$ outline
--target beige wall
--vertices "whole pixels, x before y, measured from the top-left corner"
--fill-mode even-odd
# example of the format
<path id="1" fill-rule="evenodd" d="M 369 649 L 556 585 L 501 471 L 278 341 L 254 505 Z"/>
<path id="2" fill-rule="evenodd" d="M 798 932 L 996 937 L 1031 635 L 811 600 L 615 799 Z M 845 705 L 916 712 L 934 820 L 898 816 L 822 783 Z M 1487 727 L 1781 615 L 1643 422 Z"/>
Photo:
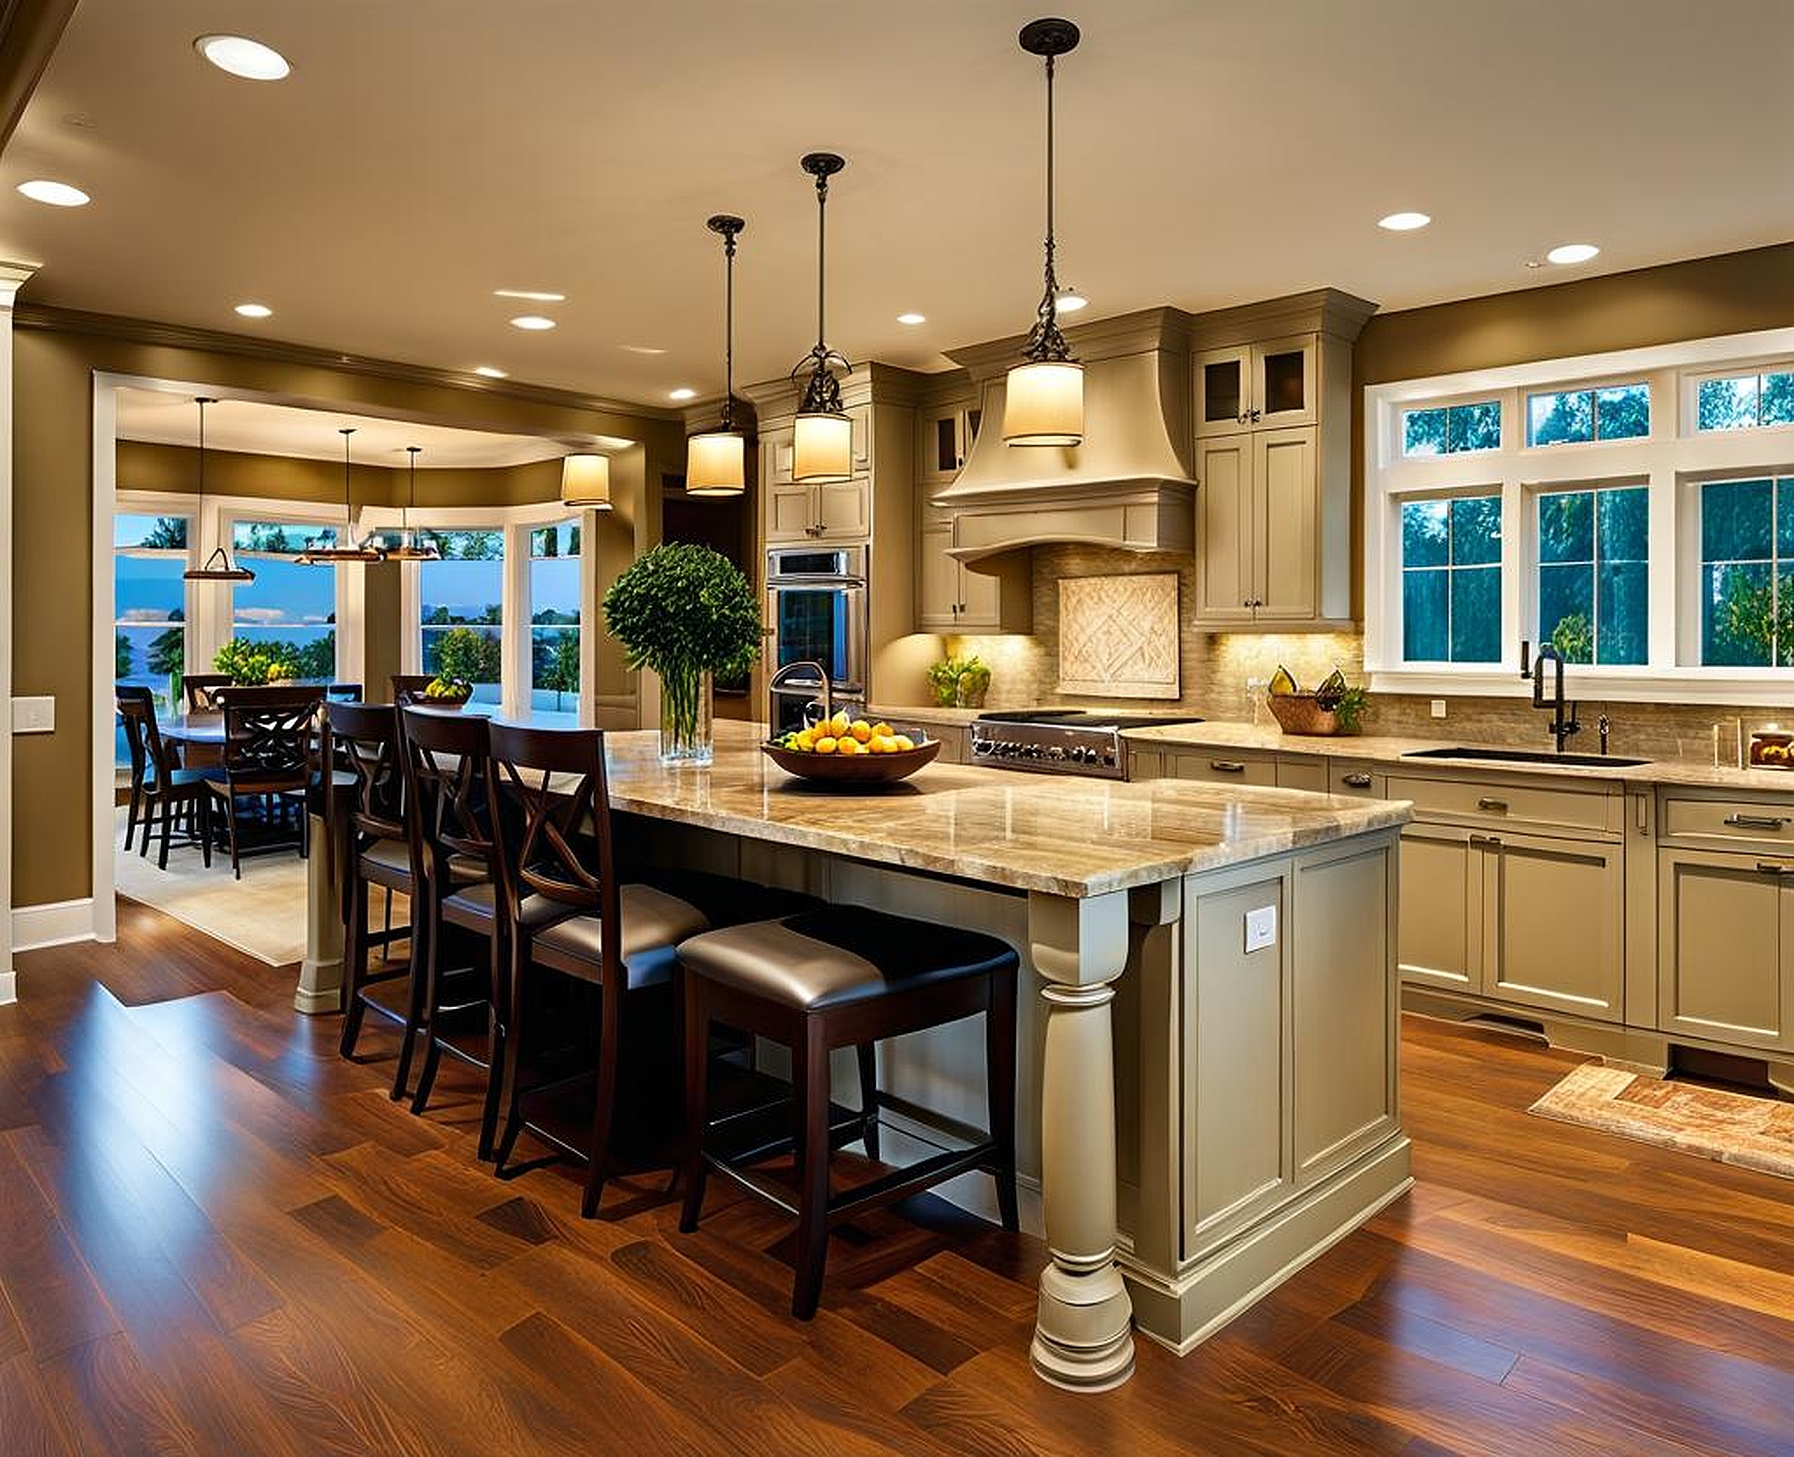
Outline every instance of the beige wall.
<path id="1" fill-rule="evenodd" d="M 18 543 L 12 581 L 15 633 L 14 693 L 55 696 L 57 730 L 15 740 L 14 900 L 19 906 L 77 899 L 91 892 L 92 668 L 92 376 L 97 371 L 264 392 L 270 396 L 464 427 L 579 437 L 602 433 L 646 442 L 619 461 L 616 513 L 602 535 L 627 537 L 632 552 L 658 514 L 628 495 L 659 479 L 660 462 L 677 460 L 682 434 L 679 422 L 351 370 L 198 346 L 149 343 L 33 323 L 26 310 L 15 333 L 15 525 Z M 128 483 L 154 488 L 156 471 L 173 473 L 173 487 L 187 490 L 192 476 L 179 473 L 179 448 L 144 447 L 126 452 L 135 475 Z M 487 472 L 445 472 L 431 486 L 434 505 L 469 504 L 490 485 Z M 558 487 L 554 464 L 517 468 L 504 483 L 508 500 L 549 499 Z M 311 491 L 313 462 L 292 462 L 276 481 L 259 473 L 257 494 Z M 376 684 L 397 667 L 396 644 L 371 643 L 367 674 Z M 600 675 L 599 692 L 627 687 Z M 328 495 L 341 491 L 338 467 Z"/>

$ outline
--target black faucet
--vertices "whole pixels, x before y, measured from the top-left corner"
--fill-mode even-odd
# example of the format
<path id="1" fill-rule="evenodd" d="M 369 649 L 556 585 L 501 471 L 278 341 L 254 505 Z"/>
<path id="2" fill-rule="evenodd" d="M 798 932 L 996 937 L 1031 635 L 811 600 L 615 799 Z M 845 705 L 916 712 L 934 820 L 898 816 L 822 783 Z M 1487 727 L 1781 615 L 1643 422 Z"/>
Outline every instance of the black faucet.
<path id="1" fill-rule="evenodd" d="M 1553 710 L 1553 720 L 1550 731 L 1554 737 L 1557 753 L 1563 753 L 1566 739 L 1581 730 L 1581 726 L 1576 717 L 1576 703 L 1566 701 L 1564 694 L 1564 658 L 1552 643 L 1540 643 L 1530 669 L 1533 708 Z M 1553 695 L 1550 700 L 1544 697 L 1544 668 L 1548 661 L 1555 664 Z M 1526 651 L 1523 643 L 1521 663 L 1526 664 Z"/>

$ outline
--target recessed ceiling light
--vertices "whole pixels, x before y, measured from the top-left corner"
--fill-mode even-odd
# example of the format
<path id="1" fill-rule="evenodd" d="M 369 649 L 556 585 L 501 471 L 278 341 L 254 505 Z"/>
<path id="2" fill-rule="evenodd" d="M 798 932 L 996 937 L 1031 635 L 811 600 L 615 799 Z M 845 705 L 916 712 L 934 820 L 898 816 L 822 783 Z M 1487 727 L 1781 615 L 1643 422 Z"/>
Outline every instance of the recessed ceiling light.
<path id="1" fill-rule="evenodd" d="M 1545 257 L 1551 264 L 1568 265 L 1586 262 L 1599 254 L 1600 250 L 1596 245 L 1584 243 L 1572 243 L 1558 246 L 1549 250 Z"/>
<path id="2" fill-rule="evenodd" d="M 1088 299 L 1070 287 L 1059 290 L 1055 300 L 1055 310 L 1059 313 L 1073 313 L 1083 309 L 1088 305 Z"/>
<path id="3" fill-rule="evenodd" d="M 644 346 L 632 344 L 624 344 L 620 346 L 624 351 L 636 354 L 650 356 L 661 356 L 668 352 L 665 348 L 652 346 Z"/>
<path id="4" fill-rule="evenodd" d="M 270 307 L 259 303 L 249 302 L 235 306 L 234 311 L 241 316 L 253 319 L 264 319 L 270 317 L 273 311 Z"/>
<path id="5" fill-rule="evenodd" d="M 543 331 L 550 330 L 556 327 L 556 322 L 551 319 L 537 315 L 521 315 L 511 319 L 510 323 L 516 328 L 528 331 Z"/>
<path id="6" fill-rule="evenodd" d="M 1429 215 L 1415 211 L 1404 211 L 1390 214 L 1380 219 L 1377 226 L 1386 230 L 1399 232 L 1416 230 L 1427 226 L 1431 220 Z"/>
<path id="7" fill-rule="evenodd" d="M 686 401 L 697 397 L 697 391 L 690 387 L 680 387 L 672 389 L 669 393 L 669 398 L 675 401 Z"/>
<path id="8" fill-rule="evenodd" d="M 901 324 L 913 326 L 922 324 L 926 322 L 926 316 L 918 312 L 907 312 L 897 315 L 897 321 Z"/>
<path id="9" fill-rule="evenodd" d="M 244 79 L 270 81 L 284 79 L 292 68 L 281 54 L 265 44 L 243 36 L 212 34 L 199 36 L 194 43 L 200 54 L 216 67 L 230 74 Z"/>
<path id="10" fill-rule="evenodd" d="M 46 179 L 32 179 L 18 185 L 17 191 L 31 200 L 59 207 L 76 207 L 88 204 L 91 200 L 89 194 L 69 184 Z"/>
<path id="11" fill-rule="evenodd" d="M 473 372 L 477 375 L 492 379 L 503 379 L 508 377 L 507 371 L 488 365 L 476 366 Z"/>
<path id="12" fill-rule="evenodd" d="M 557 303 L 566 301 L 566 295 L 559 292 L 501 289 L 493 290 L 494 297 L 544 303 Z"/>

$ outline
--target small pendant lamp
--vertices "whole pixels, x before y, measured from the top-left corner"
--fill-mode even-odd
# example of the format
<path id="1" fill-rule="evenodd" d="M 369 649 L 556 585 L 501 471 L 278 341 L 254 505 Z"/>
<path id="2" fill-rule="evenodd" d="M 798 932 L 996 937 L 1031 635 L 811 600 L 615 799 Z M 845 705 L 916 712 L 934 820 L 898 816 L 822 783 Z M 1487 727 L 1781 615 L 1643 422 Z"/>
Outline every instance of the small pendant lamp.
<path id="1" fill-rule="evenodd" d="M 1044 58 L 1046 75 L 1046 232 L 1044 248 L 1044 289 L 1036 320 L 1026 338 L 1024 362 L 1010 369 L 1007 379 L 1003 438 L 1011 445 L 1076 446 L 1082 442 L 1084 422 L 1083 373 L 1057 323 L 1056 241 L 1054 227 L 1055 177 L 1054 96 L 1055 58 L 1074 50 L 1081 36 L 1078 27 L 1068 20 L 1051 18 L 1030 21 L 1018 34 L 1022 50 Z"/>
<path id="2" fill-rule="evenodd" d="M 419 544 L 417 535 L 409 525 L 409 510 L 415 508 L 415 484 L 416 458 L 422 447 L 411 445 L 406 447 L 409 458 L 409 479 L 407 505 L 402 510 L 398 545 L 386 550 L 386 559 L 399 561 L 416 560 L 440 560 L 440 551 L 433 539 Z"/>
<path id="3" fill-rule="evenodd" d="M 562 503 L 569 508 L 608 511 L 612 509 L 607 456 L 581 451 L 563 458 Z"/>
<path id="4" fill-rule="evenodd" d="M 184 581 L 209 581 L 251 582 L 255 579 L 253 571 L 245 567 L 233 565 L 225 545 L 220 543 L 202 566 L 186 570 L 183 574 Z M 195 397 L 199 418 L 197 461 L 197 504 L 195 516 L 196 525 L 204 520 L 205 479 L 205 444 L 204 419 L 206 406 L 218 402 L 211 397 Z"/>
<path id="5" fill-rule="evenodd" d="M 793 447 L 793 480 L 799 483 L 845 483 L 852 479 L 852 421 L 843 408 L 836 366 L 846 373 L 853 369 L 851 362 L 826 345 L 824 323 L 826 264 L 826 207 L 829 178 L 844 169 L 846 160 L 837 154 L 820 152 L 804 155 L 799 165 L 814 178 L 818 204 L 818 337 L 812 352 L 791 371 L 794 381 L 807 363 L 811 368 L 795 423 Z"/>
<path id="6" fill-rule="evenodd" d="M 703 497 L 739 496 L 745 489 L 745 435 L 733 426 L 732 350 L 733 330 L 733 272 L 737 237 L 746 225 L 742 218 L 728 215 L 714 215 L 707 220 L 707 228 L 723 237 L 726 263 L 725 310 L 725 392 L 719 429 L 695 434 L 688 439 L 686 494 Z"/>
<path id="7" fill-rule="evenodd" d="M 338 430 L 344 439 L 345 485 L 345 525 L 341 544 L 333 546 L 315 546 L 308 542 L 306 548 L 295 560 L 301 565 L 332 565 L 345 562 L 379 562 L 385 560 L 386 554 L 380 547 L 360 542 L 355 535 L 351 488 L 350 437 L 356 432 L 354 427 L 343 427 Z"/>

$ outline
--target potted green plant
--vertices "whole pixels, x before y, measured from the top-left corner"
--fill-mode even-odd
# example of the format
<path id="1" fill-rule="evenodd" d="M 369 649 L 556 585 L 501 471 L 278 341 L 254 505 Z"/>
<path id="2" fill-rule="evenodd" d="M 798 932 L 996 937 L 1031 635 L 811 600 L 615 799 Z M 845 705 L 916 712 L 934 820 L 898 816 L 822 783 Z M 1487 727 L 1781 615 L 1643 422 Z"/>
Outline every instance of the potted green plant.
<path id="1" fill-rule="evenodd" d="M 760 654 L 762 623 L 756 595 L 744 574 L 718 552 L 696 544 L 664 543 L 645 553 L 620 574 L 605 594 L 603 607 L 607 628 L 623 644 L 630 668 L 651 668 L 661 679 L 661 762 L 706 765 L 712 761 L 711 688 L 714 675 L 738 674 L 751 667 Z"/>
<path id="2" fill-rule="evenodd" d="M 926 679 L 940 706 L 982 707 L 991 679 L 991 670 L 976 654 L 952 656 L 935 663 L 926 670 Z"/>
<path id="3" fill-rule="evenodd" d="M 258 686 L 292 681 L 301 676 L 300 666 L 291 644 L 282 643 L 258 643 L 242 638 L 233 638 L 220 647 L 214 658 L 214 670 L 228 676 L 232 684 L 238 686 Z"/>

